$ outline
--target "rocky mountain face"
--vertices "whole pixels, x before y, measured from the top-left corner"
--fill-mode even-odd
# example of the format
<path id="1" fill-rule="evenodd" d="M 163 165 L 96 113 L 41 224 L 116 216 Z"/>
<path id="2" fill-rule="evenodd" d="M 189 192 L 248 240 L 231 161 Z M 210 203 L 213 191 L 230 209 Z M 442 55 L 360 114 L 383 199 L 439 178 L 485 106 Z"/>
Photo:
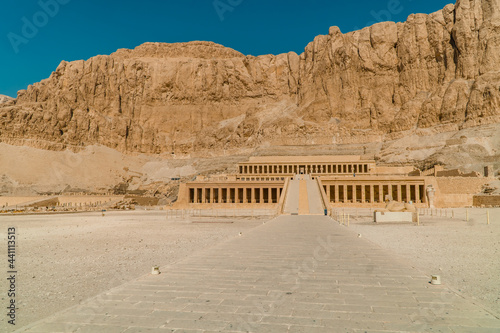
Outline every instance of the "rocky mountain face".
<path id="1" fill-rule="evenodd" d="M 249 56 L 211 42 L 195 42 L 174 44 L 146 43 L 132 50 L 121 49 L 110 55 L 99 55 L 86 61 L 62 62 L 50 77 L 19 92 L 16 100 L 0 105 L 0 141 L 12 144 L 28 144 L 36 147 L 55 150 L 99 144 L 124 152 L 218 155 L 231 149 L 237 152 L 274 145 L 327 145 L 345 143 L 381 142 L 410 135 L 426 135 L 500 122 L 500 0 L 458 0 L 456 4 L 429 15 L 413 14 L 403 23 L 383 22 L 345 35 L 336 27 L 331 27 L 328 35 L 317 36 L 300 56 L 293 52 L 279 55 Z"/>
<path id="2" fill-rule="evenodd" d="M 0 95 L 0 104 L 2 104 L 13 100 L 13 98 L 5 95 Z"/>

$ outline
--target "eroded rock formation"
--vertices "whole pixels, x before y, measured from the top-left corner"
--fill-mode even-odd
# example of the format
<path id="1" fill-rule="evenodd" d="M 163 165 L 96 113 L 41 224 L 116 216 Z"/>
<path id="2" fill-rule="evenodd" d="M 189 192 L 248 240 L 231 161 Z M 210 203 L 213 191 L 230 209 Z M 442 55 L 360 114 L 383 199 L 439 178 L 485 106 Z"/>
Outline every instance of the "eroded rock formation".
<path id="1" fill-rule="evenodd" d="M 8 96 L 2 95 L 0 95 L 0 104 L 2 104 L 13 100 L 13 98 Z"/>
<path id="2" fill-rule="evenodd" d="M 274 145 L 307 145 L 358 142 L 378 142 L 409 135 L 451 131 L 500 121 L 500 0 L 458 0 L 456 4 L 429 15 L 420 14 L 410 15 L 405 23 L 384 22 L 345 35 L 336 27 L 331 27 L 328 35 L 317 36 L 300 55 L 293 53 L 252 57 L 210 42 L 197 42 L 174 44 L 146 43 L 133 50 L 120 50 L 108 56 L 100 55 L 86 61 L 62 62 L 50 77 L 19 92 L 17 100 L 0 106 L 0 140 L 7 143 L 28 144 L 51 149 L 100 144 L 126 152 L 157 153 L 161 152 L 217 154 L 226 149 L 243 149 Z"/>

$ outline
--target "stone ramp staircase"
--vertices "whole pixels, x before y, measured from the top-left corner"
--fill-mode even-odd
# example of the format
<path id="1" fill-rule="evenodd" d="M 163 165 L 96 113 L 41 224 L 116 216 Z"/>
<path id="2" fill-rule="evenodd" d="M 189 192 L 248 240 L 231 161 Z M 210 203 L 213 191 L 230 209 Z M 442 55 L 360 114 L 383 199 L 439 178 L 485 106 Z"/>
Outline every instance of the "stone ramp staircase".
<path id="1" fill-rule="evenodd" d="M 295 215 L 324 215 L 324 210 L 321 193 L 317 182 L 308 175 L 297 175 L 290 181 L 286 195 L 286 199 L 283 212 L 284 214 Z"/>
<path id="2" fill-rule="evenodd" d="M 324 207 L 323 203 L 322 198 L 318 184 L 319 183 L 315 180 L 308 180 L 307 183 L 307 188 L 309 207 L 309 214 L 307 215 L 324 215 Z"/>
<path id="3" fill-rule="evenodd" d="M 292 179 L 289 183 L 288 188 L 286 195 L 286 199 L 283 211 L 284 214 L 289 215 L 298 215 L 299 211 L 299 198 L 300 184 L 300 180 L 296 179 Z"/>

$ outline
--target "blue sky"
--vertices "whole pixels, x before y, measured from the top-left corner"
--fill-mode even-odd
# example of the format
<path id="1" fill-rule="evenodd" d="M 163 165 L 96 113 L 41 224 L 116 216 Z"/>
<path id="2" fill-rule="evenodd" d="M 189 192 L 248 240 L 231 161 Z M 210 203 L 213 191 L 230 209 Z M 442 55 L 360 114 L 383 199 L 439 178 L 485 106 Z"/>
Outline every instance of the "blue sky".
<path id="1" fill-rule="evenodd" d="M 98 54 L 109 54 L 120 48 L 132 48 L 145 42 L 183 42 L 195 40 L 213 41 L 235 49 L 245 54 L 259 55 L 272 53 L 277 54 L 292 51 L 302 53 L 305 46 L 318 34 L 327 34 L 330 26 L 339 26 L 343 32 L 355 30 L 380 21 L 405 21 L 410 13 L 430 13 L 442 8 L 454 0 L 363 0 L 357 1 L 299 0 L 146 0 L 140 1 L 120 0 L 10 0 L 2 2 L 0 16 L 0 93 L 15 97 L 18 90 L 24 89 L 30 84 L 48 77 L 62 60 L 70 61 L 89 58 Z"/>

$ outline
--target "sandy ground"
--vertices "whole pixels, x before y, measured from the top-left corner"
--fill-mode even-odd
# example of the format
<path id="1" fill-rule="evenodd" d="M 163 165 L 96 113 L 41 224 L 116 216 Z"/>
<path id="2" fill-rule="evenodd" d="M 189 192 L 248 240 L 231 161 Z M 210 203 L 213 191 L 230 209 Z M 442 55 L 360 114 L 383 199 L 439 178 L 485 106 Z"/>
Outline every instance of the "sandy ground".
<path id="1" fill-rule="evenodd" d="M 159 265 L 165 270 L 167 265 L 180 260 L 197 251 L 238 235 L 238 233 L 261 224 L 263 220 L 253 220 L 233 218 L 185 219 L 165 219 L 165 212 L 155 211 L 134 211 L 130 212 L 109 212 L 104 217 L 99 213 L 90 213 L 36 216 L 0 216 L 0 235 L 4 241 L 8 227 L 16 226 L 18 239 L 17 258 L 18 280 L 18 328 L 78 303 L 90 297 L 135 278 L 149 273 L 153 265 Z M 486 209 L 469 209 L 469 221 L 465 222 L 465 209 L 454 209 L 454 220 L 450 217 L 422 216 L 420 226 L 409 224 L 373 224 L 369 209 L 352 209 L 345 212 L 351 214 L 349 228 L 354 232 L 405 259 L 411 265 L 428 275 L 439 274 L 444 283 L 496 314 L 500 314 L 500 209 L 490 209 L 490 225 L 486 225 Z M 5 278 L 1 278 L 1 303 L 7 303 Z M 6 316 L 1 316 L 0 321 L 0 332 L 6 327 Z M 1 271 L 6 272 L 6 260 L 2 260 Z M 446 214 L 451 216 L 451 209 Z"/>
<path id="2" fill-rule="evenodd" d="M 236 237 L 240 232 L 262 224 L 262 220 L 236 219 L 203 219 L 199 221 L 217 223 L 196 223 L 199 219 L 186 220 L 174 219 L 167 220 L 165 211 L 134 211 L 130 212 L 108 212 L 104 217 L 99 213 L 92 213 L 20 216 L 0 216 L 0 233 L 2 247 L 6 246 L 7 227 L 15 227 L 17 234 L 16 267 L 18 271 L 16 284 L 18 312 L 16 329 L 76 304 L 88 298 L 150 272 L 153 264 L 167 269 L 166 265 L 176 262 L 196 252 L 232 237 Z M 1 266 L 0 299 L 2 307 L 8 303 L 6 278 L 7 264 L 6 249 L 1 251 L 4 255 Z M 7 316 L 1 315 L 0 320 L 0 332 L 11 331 L 11 326 L 6 323 Z"/>
<path id="3" fill-rule="evenodd" d="M 142 184 L 168 183 L 172 177 L 193 176 L 200 173 L 219 171 L 232 167 L 236 171 L 235 165 L 248 158 L 233 156 L 227 156 L 216 158 L 178 158 L 168 154 L 156 155 L 134 154 L 124 154 L 113 149 L 101 146 L 88 146 L 76 153 L 68 150 L 60 151 L 49 151 L 26 146 L 16 146 L 0 143 L 0 195 L 32 196 L 43 193 L 66 191 L 70 188 L 79 192 L 83 190 L 100 193 L 124 182 L 129 184 L 129 190 L 138 189 Z"/>
<path id="4" fill-rule="evenodd" d="M 451 218 L 451 209 L 433 212 L 433 216 L 420 216 L 421 225 L 388 223 L 384 224 L 375 224 L 368 209 L 350 209 L 345 212 L 351 214 L 350 228 L 355 232 L 386 249 L 404 258 L 413 266 L 429 276 L 434 275 L 440 275 L 443 283 L 458 291 L 466 297 L 474 300 L 492 312 L 500 316 L 500 209 L 490 209 L 490 225 L 487 225 L 486 209 L 468 209 L 470 221 L 466 222 L 466 209 L 453 209 L 455 218 Z"/>

